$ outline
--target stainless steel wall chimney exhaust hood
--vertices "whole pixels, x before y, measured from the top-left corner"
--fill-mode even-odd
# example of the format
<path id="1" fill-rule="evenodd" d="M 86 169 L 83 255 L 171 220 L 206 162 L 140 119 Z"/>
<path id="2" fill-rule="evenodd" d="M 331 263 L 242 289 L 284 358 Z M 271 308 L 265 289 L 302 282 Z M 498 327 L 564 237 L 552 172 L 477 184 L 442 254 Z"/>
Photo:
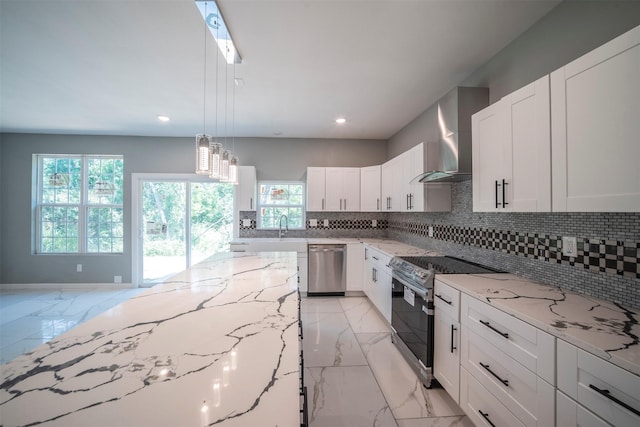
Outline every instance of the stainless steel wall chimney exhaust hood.
<path id="1" fill-rule="evenodd" d="M 456 182 L 471 179 L 472 159 L 471 116 L 482 109 L 489 105 L 489 88 L 465 87 L 456 87 L 437 102 L 438 141 L 427 143 L 427 170 L 412 180 L 411 183 Z"/>

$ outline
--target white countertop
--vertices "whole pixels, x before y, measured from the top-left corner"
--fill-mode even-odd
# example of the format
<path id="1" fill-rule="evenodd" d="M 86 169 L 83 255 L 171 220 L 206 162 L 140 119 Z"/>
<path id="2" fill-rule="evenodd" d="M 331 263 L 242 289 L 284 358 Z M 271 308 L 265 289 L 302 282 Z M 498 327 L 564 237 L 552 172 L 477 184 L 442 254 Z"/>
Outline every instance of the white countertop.
<path id="1" fill-rule="evenodd" d="M 41 424 L 52 426 L 204 426 L 299 426 L 299 381 L 298 302 L 295 253 L 270 252 L 257 254 L 237 253 L 219 254 L 111 309 L 28 353 L 0 366 L 0 425 L 9 426 Z"/>
<path id="2" fill-rule="evenodd" d="M 542 284 L 511 274 L 480 274 L 476 275 L 435 275 L 437 279 L 471 296 L 488 303 L 509 314 L 635 374 L 640 376 L 640 315 L 637 310 L 625 308 L 609 302 Z"/>
<path id="3" fill-rule="evenodd" d="M 388 239 L 360 238 L 287 238 L 285 237 L 281 239 L 277 238 L 237 238 L 230 242 L 231 245 L 248 244 L 251 242 L 270 243 L 274 243 L 274 247 L 279 243 L 285 243 L 289 242 L 294 243 L 321 244 L 340 244 L 361 243 L 380 250 L 392 256 L 412 256 L 422 255 L 439 256 L 440 253 L 405 244 L 394 240 Z"/>

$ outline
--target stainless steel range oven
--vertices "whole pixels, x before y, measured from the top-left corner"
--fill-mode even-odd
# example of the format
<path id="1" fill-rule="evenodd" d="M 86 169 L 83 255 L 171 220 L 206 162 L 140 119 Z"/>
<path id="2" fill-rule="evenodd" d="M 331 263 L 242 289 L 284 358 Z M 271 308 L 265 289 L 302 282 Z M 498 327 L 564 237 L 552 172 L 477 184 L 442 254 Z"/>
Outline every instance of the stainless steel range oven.
<path id="1" fill-rule="evenodd" d="M 418 257 L 394 257 L 389 264 L 392 269 L 392 313 L 391 317 L 392 331 L 392 340 L 417 374 L 421 379 L 425 387 L 431 388 L 434 381 L 433 375 L 434 333 L 434 303 L 433 299 L 434 281 L 435 274 L 469 274 L 494 273 L 498 271 L 465 260 L 446 256 L 422 256 Z"/>

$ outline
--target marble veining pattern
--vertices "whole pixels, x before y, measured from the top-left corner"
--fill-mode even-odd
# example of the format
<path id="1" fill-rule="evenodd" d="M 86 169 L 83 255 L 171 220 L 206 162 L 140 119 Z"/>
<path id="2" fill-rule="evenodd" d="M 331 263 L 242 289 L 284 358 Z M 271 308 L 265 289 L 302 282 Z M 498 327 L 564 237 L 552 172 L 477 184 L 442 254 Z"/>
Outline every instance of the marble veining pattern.
<path id="1" fill-rule="evenodd" d="M 298 405 L 283 404 L 298 401 L 298 355 L 296 258 L 294 253 L 235 254 L 218 255 L 136 296 L 0 367 L 0 424 L 7 426 L 47 425 L 56 426 L 75 426 L 154 425 L 294 426 L 299 424 Z"/>
<path id="2" fill-rule="evenodd" d="M 484 301 L 512 315 L 545 331 L 634 373 L 640 376 L 640 313 L 636 310 L 630 309 L 617 304 L 537 283 L 521 277 L 509 274 L 489 274 L 485 275 L 441 275 L 436 278 L 474 297 Z"/>

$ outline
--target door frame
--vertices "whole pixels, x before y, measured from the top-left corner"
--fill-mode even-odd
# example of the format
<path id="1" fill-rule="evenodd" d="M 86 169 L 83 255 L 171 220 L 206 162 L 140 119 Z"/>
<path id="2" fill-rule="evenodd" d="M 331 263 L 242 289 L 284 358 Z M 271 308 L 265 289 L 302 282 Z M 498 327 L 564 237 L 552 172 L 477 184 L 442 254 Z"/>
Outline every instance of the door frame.
<path id="1" fill-rule="evenodd" d="M 142 183 L 148 181 L 173 182 L 187 182 L 191 183 L 198 182 L 215 183 L 215 180 L 211 180 L 208 176 L 195 174 L 163 173 L 132 173 L 131 196 L 131 231 L 132 267 L 132 285 L 135 287 L 144 287 L 143 268 L 143 263 L 142 244 L 141 240 L 144 232 L 144 227 L 142 215 L 142 205 L 141 201 L 142 191 Z M 190 230 L 186 230 L 185 237 L 185 243 L 189 248 L 191 244 Z M 186 203 L 190 205 L 190 191 L 186 191 Z M 187 251 L 187 265 L 190 265 L 190 258 L 189 251 Z"/>

